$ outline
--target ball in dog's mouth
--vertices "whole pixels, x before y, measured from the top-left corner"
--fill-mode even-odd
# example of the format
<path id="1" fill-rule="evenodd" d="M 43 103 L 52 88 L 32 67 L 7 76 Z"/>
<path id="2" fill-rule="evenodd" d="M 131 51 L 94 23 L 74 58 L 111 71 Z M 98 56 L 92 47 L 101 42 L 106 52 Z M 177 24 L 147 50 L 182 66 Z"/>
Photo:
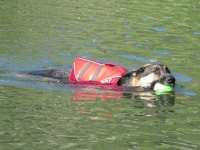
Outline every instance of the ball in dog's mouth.
<path id="1" fill-rule="evenodd" d="M 157 93 L 163 93 L 170 92 L 174 91 L 174 88 L 170 86 L 159 83 L 156 83 L 154 87 L 154 91 Z"/>

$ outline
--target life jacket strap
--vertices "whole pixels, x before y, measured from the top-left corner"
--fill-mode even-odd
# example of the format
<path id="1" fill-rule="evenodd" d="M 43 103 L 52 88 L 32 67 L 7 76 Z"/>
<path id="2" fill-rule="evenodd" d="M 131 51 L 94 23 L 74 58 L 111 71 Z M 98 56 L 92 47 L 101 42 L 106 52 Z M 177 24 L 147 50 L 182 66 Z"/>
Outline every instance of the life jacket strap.
<path id="1" fill-rule="evenodd" d="M 118 64 L 112 63 L 107 63 L 104 65 L 108 65 L 119 69 L 123 72 L 127 72 L 127 70 L 122 66 Z"/>

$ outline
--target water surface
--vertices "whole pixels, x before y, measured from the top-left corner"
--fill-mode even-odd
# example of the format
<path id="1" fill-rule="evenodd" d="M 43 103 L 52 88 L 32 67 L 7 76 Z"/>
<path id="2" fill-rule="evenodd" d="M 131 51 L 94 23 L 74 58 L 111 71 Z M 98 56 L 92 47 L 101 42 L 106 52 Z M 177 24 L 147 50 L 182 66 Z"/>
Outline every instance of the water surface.
<path id="1" fill-rule="evenodd" d="M 130 1 L 85 1 L 53 0 L 43 1 L 15 1 L 2 0 L 0 8 L 0 108 L 0 143 L 0 149 L 149 149 L 199 149 L 200 121 L 199 116 L 200 82 L 199 78 L 200 70 L 199 60 L 200 62 L 199 43 L 200 39 L 199 16 L 199 2 L 194 0 L 189 3 L 185 1 L 146 1 L 142 0 Z M 148 63 L 163 63 L 169 66 L 177 81 L 175 94 L 163 95 L 150 95 L 146 93 L 131 92 L 121 89 L 85 87 L 76 87 L 54 82 L 46 82 L 38 78 L 26 78 L 20 73 L 35 70 L 57 68 L 71 69 L 75 57 L 82 57 L 101 62 L 111 62 L 118 63 L 131 70 Z"/>

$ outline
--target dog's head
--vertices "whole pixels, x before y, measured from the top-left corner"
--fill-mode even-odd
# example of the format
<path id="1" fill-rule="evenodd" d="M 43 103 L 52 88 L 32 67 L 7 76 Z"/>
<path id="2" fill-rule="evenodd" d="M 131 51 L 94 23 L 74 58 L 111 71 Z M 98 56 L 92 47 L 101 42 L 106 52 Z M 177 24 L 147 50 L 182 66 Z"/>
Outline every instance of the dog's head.
<path id="1" fill-rule="evenodd" d="M 131 71 L 122 76 L 118 82 L 118 85 L 123 86 L 129 86 L 133 87 L 137 86 L 138 87 L 149 88 L 153 88 L 156 82 L 174 87 L 175 85 L 175 78 L 172 76 L 170 71 L 168 67 L 164 65 L 160 64 L 147 64 L 142 67 L 138 69 Z"/>

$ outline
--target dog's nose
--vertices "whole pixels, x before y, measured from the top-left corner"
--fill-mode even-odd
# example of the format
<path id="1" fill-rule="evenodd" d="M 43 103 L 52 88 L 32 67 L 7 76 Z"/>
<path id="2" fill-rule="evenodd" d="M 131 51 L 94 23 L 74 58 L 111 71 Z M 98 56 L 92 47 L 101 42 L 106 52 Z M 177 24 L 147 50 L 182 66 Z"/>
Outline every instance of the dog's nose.
<path id="1" fill-rule="evenodd" d="M 172 76 L 167 76 L 166 80 L 168 84 L 173 85 L 175 84 L 175 78 Z"/>
<path id="2" fill-rule="evenodd" d="M 165 75 L 167 76 L 163 76 L 159 81 L 161 84 L 165 84 L 170 86 L 173 87 L 175 86 L 175 78 L 171 75 Z"/>

